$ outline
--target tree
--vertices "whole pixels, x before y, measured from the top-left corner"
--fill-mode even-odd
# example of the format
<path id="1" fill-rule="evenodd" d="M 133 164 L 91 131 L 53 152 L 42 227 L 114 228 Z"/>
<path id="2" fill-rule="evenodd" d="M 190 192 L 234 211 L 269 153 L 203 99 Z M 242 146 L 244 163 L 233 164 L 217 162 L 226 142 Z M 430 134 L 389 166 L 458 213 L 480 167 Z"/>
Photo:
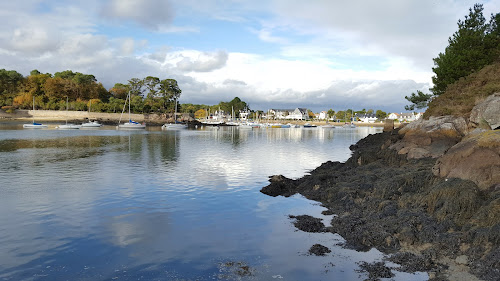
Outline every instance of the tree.
<path id="1" fill-rule="evenodd" d="M 474 7 L 469 9 L 469 14 L 465 16 L 465 20 L 458 20 L 458 29 L 448 40 L 449 44 L 444 53 L 440 53 L 437 58 L 433 58 L 435 67 L 432 69 L 435 74 L 432 78 L 434 86 L 431 90 L 434 95 L 440 95 L 444 93 L 447 86 L 455 82 L 460 78 L 468 75 L 475 71 L 479 70 L 484 66 L 491 63 L 497 58 L 498 52 L 498 46 L 491 42 L 493 37 L 499 37 L 495 32 L 499 30 L 494 25 L 497 23 L 495 15 L 488 25 L 482 13 L 483 9 L 482 4 L 475 4 Z"/>
<path id="2" fill-rule="evenodd" d="M 415 110 L 416 109 L 426 108 L 431 99 L 432 95 L 433 94 L 425 94 L 421 91 L 417 91 L 417 93 L 412 93 L 411 96 L 405 96 L 405 100 L 406 99 L 412 103 L 411 105 L 406 105 L 405 108 L 406 110 L 411 111 Z"/>
<path id="3" fill-rule="evenodd" d="M 36 69 L 35 69 L 31 71 L 30 74 L 31 75 L 37 75 L 42 74 Z"/>
<path id="4" fill-rule="evenodd" d="M 329 119 L 333 118 L 335 114 L 335 111 L 333 109 L 329 109 L 327 112 L 327 115 Z"/>
<path id="5" fill-rule="evenodd" d="M 387 114 L 387 113 L 381 110 L 377 110 L 375 114 L 377 115 L 375 116 L 379 119 L 382 119 L 386 118 Z"/>
<path id="6" fill-rule="evenodd" d="M 125 99 L 130 89 L 130 87 L 131 86 L 120 83 L 116 83 L 109 91 L 113 97 L 114 97 L 118 99 Z"/>
<path id="7" fill-rule="evenodd" d="M 151 76 L 147 76 L 144 80 L 144 84 L 148 90 L 147 96 L 148 98 L 152 98 L 156 96 L 158 91 L 157 88 L 160 82 L 160 79 L 156 77 Z"/>
<path id="8" fill-rule="evenodd" d="M 0 69 L 0 106 L 11 104 L 14 97 L 17 91 L 19 91 L 19 86 L 23 83 L 24 77 L 19 73 L 17 71 L 11 70 Z"/>
<path id="9" fill-rule="evenodd" d="M 143 91 L 142 87 L 144 86 L 144 81 L 138 78 L 131 78 L 131 79 L 127 81 L 129 82 L 128 86 L 131 96 L 141 96 L 143 95 Z"/>
<path id="10" fill-rule="evenodd" d="M 337 113 L 335 115 L 336 119 L 339 120 L 344 120 L 346 115 L 346 112 L 344 111 L 337 111 Z"/>
<path id="11" fill-rule="evenodd" d="M 207 111 L 204 109 L 200 109 L 198 110 L 194 113 L 194 117 L 197 119 L 202 119 L 206 117 L 207 115 Z"/>
<path id="12" fill-rule="evenodd" d="M 60 77 L 55 77 L 53 78 L 48 78 L 43 85 L 43 90 L 46 96 L 50 98 L 55 98 L 56 100 L 61 99 L 66 96 L 69 96 L 67 91 L 67 87 L 66 86 L 68 82 L 69 81 Z M 71 98 L 73 99 L 72 95 Z"/>
<path id="13" fill-rule="evenodd" d="M 168 101 L 171 101 L 179 99 L 182 92 L 178 85 L 177 81 L 174 79 L 164 79 L 159 82 L 159 92 L 160 96 L 161 96 Z"/>

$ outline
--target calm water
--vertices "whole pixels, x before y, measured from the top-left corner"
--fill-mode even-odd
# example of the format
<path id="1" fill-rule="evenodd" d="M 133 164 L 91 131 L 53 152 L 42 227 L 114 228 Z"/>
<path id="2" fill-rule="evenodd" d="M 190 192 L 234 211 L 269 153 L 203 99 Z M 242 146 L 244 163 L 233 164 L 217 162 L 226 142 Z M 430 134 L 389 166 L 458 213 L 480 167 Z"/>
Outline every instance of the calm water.
<path id="1" fill-rule="evenodd" d="M 341 248 L 342 239 L 339 235 L 306 233 L 295 230 L 287 215 L 309 214 L 329 221 L 329 217 L 321 215 L 322 207 L 300 196 L 271 198 L 259 192 L 271 175 L 280 174 L 294 178 L 300 177 L 327 160 L 345 161 L 350 155 L 349 145 L 370 134 L 379 132 L 380 128 L 330 129 L 244 129 L 230 128 L 175 131 L 161 131 L 156 127 L 141 132 L 117 131 L 110 127 L 94 130 L 59 131 L 55 130 L 23 130 L 20 123 L 0 123 L 0 279 L 5 280 L 337 280 L 355 280 L 367 278 L 366 274 L 358 272 L 357 262 L 379 260 L 384 256 L 374 249 L 364 254 Z M 316 242 L 333 249 L 326 257 L 308 256 L 307 251 Z M 398 279 L 423 280 L 426 276 L 398 273 Z"/>

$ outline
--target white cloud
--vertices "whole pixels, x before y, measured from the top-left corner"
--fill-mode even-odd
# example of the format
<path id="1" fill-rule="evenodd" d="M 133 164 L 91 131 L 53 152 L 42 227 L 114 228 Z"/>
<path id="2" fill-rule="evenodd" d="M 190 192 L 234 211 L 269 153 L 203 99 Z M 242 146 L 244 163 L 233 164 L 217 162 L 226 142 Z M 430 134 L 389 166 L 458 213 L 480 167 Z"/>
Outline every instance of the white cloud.
<path id="1" fill-rule="evenodd" d="M 174 15 L 173 7 L 169 0 L 109 0 L 101 7 L 101 15 L 106 18 L 123 21 L 133 21 L 147 28 L 153 29 L 155 30 L 164 25 L 169 24 L 173 21 Z"/>
<path id="2" fill-rule="evenodd" d="M 81 2 L 60 1 L 47 3 L 33 0 L 18 0 L 15 5 L 5 1 L 0 4 L 0 16 L 4 20 L 0 35 L 0 60 L 3 68 L 16 70 L 26 75 L 33 69 L 52 73 L 67 69 L 92 74 L 108 88 L 117 82 L 126 83 L 129 78 L 152 76 L 177 79 L 182 90 L 181 102 L 213 104 L 238 96 L 249 103 L 255 109 L 298 106 L 325 109 L 332 107 L 386 107 L 399 112 L 406 103 L 403 97 L 417 90 L 427 91 L 430 86 L 432 59 L 447 45 L 447 39 L 456 29 L 456 21 L 464 16 L 475 2 L 446 0 L 439 2 L 428 0 L 414 1 L 383 0 L 376 3 L 356 0 L 350 2 L 319 0 L 309 3 L 293 0 L 258 1 L 186 0 L 146 0 L 109 0 L 103 4 L 96 0 Z M 219 37 L 210 42 L 196 40 L 212 34 L 225 34 L 225 27 L 247 33 L 240 38 L 255 40 L 235 43 L 236 38 Z M 485 17 L 491 12 L 498 12 L 499 0 L 485 1 Z M 106 19 L 121 23 L 110 28 Z M 129 26 L 130 22 L 138 24 L 141 32 Z M 218 19 L 216 27 L 210 26 L 214 18 Z"/>
<path id="3" fill-rule="evenodd" d="M 180 70 L 187 72 L 210 72 L 221 68 L 225 66 L 228 58 L 227 52 L 220 49 L 219 51 L 212 53 L 205 52 L 199 53 L 194 57 L 187 57 L 181 54 L 182 59 L 176 63 L 176 67 Z M 198 52 L 191 52 L 191 54 L 195 54 Z"/>
<path id="4" fill-rule="evenodd" d="M 14 29 L 11 35 L 10 40 L 8 40 L 10 49 L 22 52 L 31 53 L 42 53 L 50 50 L 56 47 L 57 41 L 49 35 L 48 31 L 42 28 L 34 26 L 36 27 L 22 27 Z"/>

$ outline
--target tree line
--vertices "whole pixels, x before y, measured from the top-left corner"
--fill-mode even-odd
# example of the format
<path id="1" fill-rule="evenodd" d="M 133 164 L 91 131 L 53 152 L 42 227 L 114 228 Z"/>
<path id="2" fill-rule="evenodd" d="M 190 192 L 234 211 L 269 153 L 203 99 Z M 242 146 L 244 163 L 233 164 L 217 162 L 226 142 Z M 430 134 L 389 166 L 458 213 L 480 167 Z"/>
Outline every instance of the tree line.
<path id="1" fill-rule="evenodd" d="M 167 79 L 161 80 L 156 77 L 149 76 L 143 79 L 135 78 L 130 79 L 127 84 L 117 83 L 107 91 L 102 84 L 97 81 L 94 75 L 67 70 L 53 74 L 41 72 L 34 70 L 26 77 L 14 70 L 0 69 L 0 107 L 7 109 L 33 109 L 33 100 L 35 100 L 35 107 L 39 109 L 52 110 L 66 110 L 66 98 L 70 101 L 69 106 L 71 110 L 83 111 L 90 110 L 96 112 L 121 112 L 129 93 L 130 93 L 131 110 L 135 113 L 159 113 L 172 112 L 176 101 L 180 96 L 182 92 L 175 79 Z"/>
<path id="2" fill-rule="evenodd" d="M 177 111 L 187 113 L 197 113 L 201 116 L 206 116 L 208 112 L 214 112 L 218 110 L 229 112 L 233 110 L 238 114 L 240 110 L 249 110 L 248 104 L 237 97 L 228 102 L 221 102 L 215 105 L 195 104 L 187 103 L 178 105 L 176 101 L 180 98 L 182 92 L 176 80 L 167 78 L 162 80 L 158 77 L 148 76 L 142 79 L 136 78 L 129 79 L 126 84 L 117 83 L 107 91 L 101 83 L 98 83 L 94 75 L 75 72 L 68 70 L 51 74 L 34 70 L 26 77 L 14 70 L 0 69 L 0 107 L 8 111 L 12 111 L 16 109 L 33 109 L 33 98 L 37 109 L 52 110 L 66 110 L 67 106 L 66 99 L 69 99 L 69 110 L 116 113 L 121 111 L 130 92 L 131 112 L 136 113 L 173 113 L 177 104 Z"/>
<path id="3" fill-rule="evenodd" d="M 431 93 L 427 94 L 420 91 L 405 97 L 412 104 L 405 106 L 405 110 L 413 110 L 416 108 L 425 108 L 433 98 L 442 94 L 446 91 L 447 87 L 460 79 L 480 70 L 485 66 L 499 60 L 500 56 L 500 13 L 492 14 L 488 23 L 483 14 L 483 4 L 475 4 L 469 11 L 464 20 L 459 20 L 457 24 L 459 29 L 447 40 L 449 44 L 443 53 L 439 53 L 437 57 L 433 59 L 434 63 L 433 71 L 435 75 L 432 77 L 433 87 L 429 89 Z"/>

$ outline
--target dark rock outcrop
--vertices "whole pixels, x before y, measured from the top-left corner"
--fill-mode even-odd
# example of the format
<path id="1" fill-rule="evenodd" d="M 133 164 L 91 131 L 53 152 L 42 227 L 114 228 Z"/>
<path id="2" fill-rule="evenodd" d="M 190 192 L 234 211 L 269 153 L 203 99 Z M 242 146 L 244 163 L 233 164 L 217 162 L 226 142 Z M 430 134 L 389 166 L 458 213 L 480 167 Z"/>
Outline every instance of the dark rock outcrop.
<path id="1" fill-rule="evenodd" d="M 315 244 L 309 249 L 308 253 L 312 255 L 321 256 L 325 256 L 326 254 L 331 252 L 331 250 L 327 247 L 320 244 Z"/>
<path id="2" fill-rule="evenodd" d="M 287 196 L 299 193 L 310 199 L 319 201 L 328 209 L 328 213 L 335 214 L 327 231 L 340 234 L 346 241 L 346 247 L 364 251 L 374 247 L 386 253 L 414 253 L 410 256 L 398 256 L 412 260 L 405 263 L 413 270 L 433 272 L 440 276 L 446 276 L 445 266 L 440 264 L 441 258 L 446 257 L 454 261 L 461 256 L 468 256 L 467 265 L 474 274 L 486 280 L 492 280 L 500 262 L 500 256 L 493 254 L 498 252 L 500 244 L 500 185 L 495 184 L 485 189 L 478 181 L 470 180 L 470 176 L 461 178 L 449 176 L 453 169 L 448 172 L 448 178 L 434 172 L 446 172 L 456 158 L 451 157 L 449 161 L 444 157 L 436 164 L 436 158 L 428 157 L 409 157 L 395 148 L 403 149 L 410 143 L 406 134 L 395 131 L 371 135 L 351 147 L 352 157 L 344 163 L 327 162 L 300 179 L 294 180 L 279 176 L 272 176 L 269 186 L 263 188 L 261 192 L 274 196 L 280 195 Z M 440 153 L 454 153 L 453 146 L 460 141 L 463 127 L 454 125 L 450 133 L 448 124 L 455 124 L 452 120 L 443 118 L 439 126 L 441 133 L 445 133 L 446 149 L 442 149 Z M 441 146 L 440 138 L 429 129 L 421 136 L 421 140 L 429 137 L 430 141 L 425 149 L 432 155 L 435 151 L 432 147 L 436 143 Z M 485 136 L 480 136 L 475 140 L 478 144 Z M 457 153 L 466 151 L 457 147 Z M 493 132 L 495 140 L 497 132 Z M 498 181 L 492 177 L 492 182 Z M 405 143 L 401 148 L 401 141 Z M 321 225 L 315 229 L 322 229 Z"/>

